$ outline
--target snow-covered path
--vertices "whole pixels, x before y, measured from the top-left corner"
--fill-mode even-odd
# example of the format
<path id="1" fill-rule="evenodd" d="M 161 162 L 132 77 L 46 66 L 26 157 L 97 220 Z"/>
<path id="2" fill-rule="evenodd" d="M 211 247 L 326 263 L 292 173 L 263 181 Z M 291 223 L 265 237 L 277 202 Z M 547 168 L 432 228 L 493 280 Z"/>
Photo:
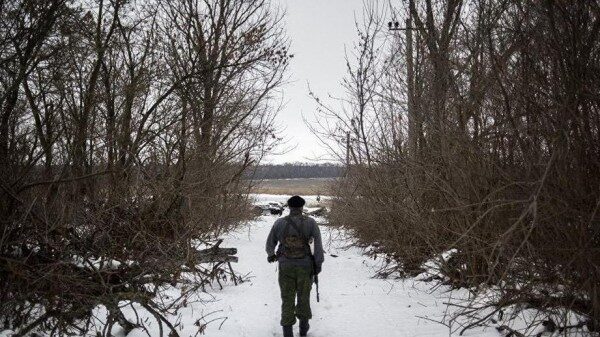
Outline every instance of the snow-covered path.
<path id="1" fill-rule="evenodd" d="M 358 248 L 344 248 L 347 244 L 336 231 L 321 225 L 321 230 L 326 252 L 326 258 L 320 278 L 320 303 L 316 302 L 314 291 L 311 295 L 313 314 L 309 336 L 322 337 L 340 337 L 365 336 L 374 337 L 427 336 L 449 336 L 448 327 L 419 317 L 440 318 L 447 307 L 443 303 L 452 294 L 443 292 L 428 293 L 430 285 L 412 281 L 391 281 L 372 278 L 374 262 L 365 257 Z M 211 310 L 221 310 L 206 318 L 228 317 L 221 326 L 219 320 L 207 327 L 206 335 L 213 337 L 250 337 L 281 336 L 280 317 L 280 303 L 276 264 L 267 264 L 264 243 L 270 229 L 277 216 L 263 216 L 227 238 L 223 246 L 237 247 L 240 260 L 236 268 L 237 272 L 252 274 L 250 281 L 237 286 L 229 286 L 215 293 L 218 302 L 210 304 Z M 464 334 L 474 336 L 499 336 L 493 329 L 486 332 L 480 330 Z M 286 197 L 260 196 L 275 201 L 283 201 Z"/>
<path id="2" fill-rule="evenodd" d="M 311 297 L 313 316 L 309 337 L 389 337 L 454 336 L 447 327 L 431 320 L 440 320 L 446 311 L 449 298 L 466 294 L 441 290 L 431 291 L 431 285 L 411 279 L 405 281 L 372 279 L 377 261 L 365 257 L 360 249 L 353 247 L 347 248 L 350 242 L 343 238 L 339 231 L 326 226 L 320 226 L 326 254 L 322 272 L 319 276 L 321 301 L 317 304 L 314 288 Z M 194 302 L 179 310 L 176 316 L 169 319 L 176 324 L 180 336 L 198 336 L 223 337 L 266 337 L 281 336 L 280 317 L 280 296 L 277 281 L 277 265 L 267 263 L 264 248 L 266 237 L 277 216 L 268 215 L 251 222 L 233 233 L 227 235 L 221 247 L 237 247 L 239 262 L 233 266 L 237 274 L 248 275 L 249 280 L 237 286 L 227 283 L 221 291 L 217 285 L 209 294 L 197 293 L 202 301 Z M 464 336 L 498 337 L 498 333 L 492 328 L 484 329 L 480 328 L 467 331 Z M 145 319 L 150 336 L 159 336 L 157 323 L 149 315 L 139 312 Z M 286 201 L 286 196 L 258 195 L 259 202 Z M 149 335 L 141 329 L 135 329 L 126 337 L 142 337 Z M 125 316 L 135 317 L 131 310 L 124 308 Z M 307 197 L 308 205 L 315 203 L 315 197 Z M 177 297 L 177 291 L 168 294 L 172 298 Z M 298 336 L 297 324 L 293 331 Z"/>
<path id="3" fill-rule="evenodd" d="M 382 337 L 459 336 L 455 326 L 452 333 L 449 328 L 437 322 L 450 313 L 445 303 L 458 301 L 467 297 L 467 290 L 451 291 L 442 287 L 431 290 L 432 285 L 412 279 L 400 280 L 385 280 L 373 278 L 378 260 L 373 260 L 363 255 L 361 250 L 355 247 L 349 247 L 350 241 L 337 230 L 326 226 L 320 226 L 326 254 L 322 272 L 319 276 L 321 301 L 317 304 L 314 290 L 311 297 L 313 316 L 309 337 Z M 230 283 L 224 285 L 221 291 L 217 285 L 207 293 L 195 292 L 196 301 L 190 302 L 169 318 L 181 337 L 195 336 L 226 337 L 282 337 L 280 324 L 280 300 L 277 279 L 277 265 L 267 263 L 264 248 L 266 237 L 277 216 L 264 216 L 227 235 L 221 247 L 237 247 L 239 260 L 234 268 L 237 273 L 247 276 L 247 281 L 236 286 Z M 158 325 L 154 317 L 140 307 L 123 302 L 123 314 L 134 323 L 138 317 L 145 323 L 146 330 L 140 328 L 132 330 L 126 337 L 160 336 Z M 502 336 L 492 327 L 479 327 L 467 331 L 463 336 L 494 337 Z M 97 320 L 94 325 L 99 332 L 105 326 L 106 309 L 99 306 L 96 310 Z M 285 201 L 286 196 L 258 195 L 258 202 Z M 163 297 L 168 301 L 179 297 L 180 289 L 174 287 L 164 291 Z M 116 337 L 125 337 L 124 332 L 117 324 L 113 332 Z M 308 205 L 315 203 L 315 197 L 307 197 Z M 9 336 L 10 331 L 0 331 L 0 337 Z M 89 336 L 96 335 L 93 328 Z M 299 333 L 295 325 L 295 337 Z M 169 333 L 165 326 L 165 335 Z"/>

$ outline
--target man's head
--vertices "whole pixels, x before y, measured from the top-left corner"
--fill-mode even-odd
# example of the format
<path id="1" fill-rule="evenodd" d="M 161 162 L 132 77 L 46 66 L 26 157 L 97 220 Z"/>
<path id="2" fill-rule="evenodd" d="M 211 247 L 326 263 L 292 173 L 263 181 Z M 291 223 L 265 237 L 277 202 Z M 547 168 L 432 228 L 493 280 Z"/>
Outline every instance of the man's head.
<path id="1" fill-rule="evenodd" d="M 288 199 L 287 203 L 290 208 L 301 208 L 305 205 L 305 201 L 302 197 L 295 195 Z"/>

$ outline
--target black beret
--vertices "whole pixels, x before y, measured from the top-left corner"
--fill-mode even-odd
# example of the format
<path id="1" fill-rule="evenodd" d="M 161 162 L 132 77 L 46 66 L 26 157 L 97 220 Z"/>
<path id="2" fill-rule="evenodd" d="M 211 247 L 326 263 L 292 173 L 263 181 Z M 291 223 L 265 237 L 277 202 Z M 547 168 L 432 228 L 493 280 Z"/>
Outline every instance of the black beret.
<path id="1" fill-rule="evenodd" d="M 287 202 L 289 207 L 293 207 L 297 208 L 298 207 L 303 207 L 305 204 L 305 200 L 301 197 L 296 195 L 289 198 Z"/>

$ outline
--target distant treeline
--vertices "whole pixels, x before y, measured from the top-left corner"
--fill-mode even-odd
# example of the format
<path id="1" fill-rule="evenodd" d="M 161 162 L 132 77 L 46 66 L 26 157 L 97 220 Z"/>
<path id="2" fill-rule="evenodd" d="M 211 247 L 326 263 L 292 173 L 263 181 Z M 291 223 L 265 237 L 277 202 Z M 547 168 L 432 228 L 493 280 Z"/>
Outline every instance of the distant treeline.
<path id="1" fill-rule="evenodd" d="M 338 165 L 329 163 L 325 164 L 299 164 L 285 163 L 287 164 L 269 165 L 260 165 L 248 171 L 247 178 L 252 177 L 256 179 L 278 179 L 301 178 L 319 178 L 338 177 L 342 175 L 343 167 Z"/>

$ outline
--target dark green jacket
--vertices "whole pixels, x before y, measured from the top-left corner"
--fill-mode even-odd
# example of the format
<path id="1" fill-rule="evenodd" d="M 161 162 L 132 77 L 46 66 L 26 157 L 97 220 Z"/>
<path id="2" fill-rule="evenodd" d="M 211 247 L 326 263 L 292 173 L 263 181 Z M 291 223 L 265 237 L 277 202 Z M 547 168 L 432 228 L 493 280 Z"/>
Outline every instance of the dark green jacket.
<path id="1" fill-rule="evenodd" d="M 280 265 L 291 265 L 307 267 L 312 267 L 312 261 L 309 256 L 301 259 L 289 259 L 283 256 L 283 248 L 281 244 L 286 225 L 288 226 L 287 222 L 284 217 L 283 217 L 276 220 L 268 236 L 266 244 L 266 251 L 269 256 L 274 255 L 277 247 L 278 259 Z M 304 236 L 309 239 L 312 239 L 314 243 L 314 255 L 316 264 L 321 265 L 324 260 L 324 256 L 321 236 L 319 228 L 315 220 L 311 217 L 302 215 L 301 210 L 292 209 L 290 217 L 296 223 L 298 228 L 302 231 Z M 294 227 L 290 227 L 290 232 L 295 233 Z"/>

